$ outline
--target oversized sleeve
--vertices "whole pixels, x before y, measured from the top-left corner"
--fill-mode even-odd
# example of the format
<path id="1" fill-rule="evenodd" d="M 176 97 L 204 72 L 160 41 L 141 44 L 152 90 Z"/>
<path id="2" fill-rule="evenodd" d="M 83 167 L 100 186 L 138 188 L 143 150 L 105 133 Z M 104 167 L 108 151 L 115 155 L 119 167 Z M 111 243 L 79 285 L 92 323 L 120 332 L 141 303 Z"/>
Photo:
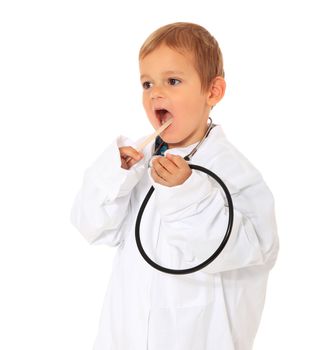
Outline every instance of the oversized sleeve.
<path id="1" fill-rule="evenodd" d="M 84 173 L 82 185 L 75 197 L 70 215 L 71 222 L 79 231 L 90 244 L 106 244 L 110 246 L 117 246 L 124 240 L 125 224 L 128 219 L 129 203 L 132 190 L 141 178 L 146 170 L 144 158 L 128 170 L 122 168 L 119 150 L 119 147 L 131 144 L 134 146 L 131 141 L 123 136 L 119 136 L 113 141 Z"/>
<path id="2" fill-rule="evenodd" d="M 182 252 L 182 258 L 186 264 L 181 265 L 190 268 L 198 265 L 208 259 L 221 243 L 224 237 L 228 223 L 229 211 L 223 190 L 220 186 L 216 186 L 216 181 L 206 174 L 193 169 L 190 177 L 181 185 L 169 187 L 153 182 L 156 206 L 160 213 L 162 222 L 161 229 L 161 234 L 167 245 L 177 252 Z M 277 231 L 273 196 L 260 176 L 254 183 L 239 190 L 233 191 L 231 184 L 226 184 L 231 194 L 234 207 L 234 219 L 230 237 L 224 249 L 219 256 L 201 271 L 209 273 L 214 273 L 242 268 L 255 265 L 263 265 L 271 268 L 277 258 L 278 244 Z"/>

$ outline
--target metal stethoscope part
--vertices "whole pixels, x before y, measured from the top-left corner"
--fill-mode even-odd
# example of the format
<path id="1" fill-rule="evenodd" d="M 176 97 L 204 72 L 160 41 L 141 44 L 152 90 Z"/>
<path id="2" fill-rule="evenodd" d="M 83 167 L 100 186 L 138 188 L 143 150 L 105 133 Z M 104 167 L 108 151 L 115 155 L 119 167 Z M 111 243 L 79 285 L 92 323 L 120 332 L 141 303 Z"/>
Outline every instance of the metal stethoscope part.
<path id="1" fill-rule="evenodd" d="M 138 249 L 141 254 L 146 261 L 148 263 L 153 267 L 158 270 L 166 273 L 179 275 L 182 274 L 187 274 L 195 272 L 205 267 L 218 257 L 224 248 L 230 236 L 233 224 L 234 212 L 232 199 L 230 193 L 228 189 L 222 180 L 214 173 L 208 169 L 204 167 L 197 165 L 193 164 L 189 164 L 190 168 L 203 172 L 215 179 L 219 184 L 222 188 L 225 194 L 228 206 L 229 211 L 228 218 L 228 223 L 227 227 L 226 232 L 222 241 L 218 247 L 212 255 L 206 260 L 200 264 L 194 267 L 186 269 L 179 269 L 179 270 L 167 268 L 159 265 L 149 258 L 145 252 L 142 246 L 140 238 L 140 225 L 143 213 L 148 202 L 151 196 L 154 191 L 153 185 L 148 192 L 140 208 L 139 212 L 137 216 L 135 227 L 135 237 Z M 207 130 L 204 136 L 194 148 L 188 155 L 183 158 L 188 161 L 192 158 L 206 138 L 211 130 L 215 126 L 212 122 L 211 118 L 209 118 L 210 122 L 208 126 Z M 155 155 L 157 150 L 156 149 L 153 155 Z"/>

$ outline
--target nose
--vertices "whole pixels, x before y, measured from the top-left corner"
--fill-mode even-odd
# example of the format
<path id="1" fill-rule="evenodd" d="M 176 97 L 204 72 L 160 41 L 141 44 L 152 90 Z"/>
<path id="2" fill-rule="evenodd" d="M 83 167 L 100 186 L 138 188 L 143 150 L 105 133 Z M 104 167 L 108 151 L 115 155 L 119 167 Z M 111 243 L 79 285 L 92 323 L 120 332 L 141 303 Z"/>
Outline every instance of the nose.
<path id="1" fill-rule="evenodd" d="M 151 99 L 163 98 L 164 97 L 164 93 L 162 88 L 160 86 L 156 85 L 156 86 L 154 85 L 151 90 L 151 91 L 150 95 Z"/>

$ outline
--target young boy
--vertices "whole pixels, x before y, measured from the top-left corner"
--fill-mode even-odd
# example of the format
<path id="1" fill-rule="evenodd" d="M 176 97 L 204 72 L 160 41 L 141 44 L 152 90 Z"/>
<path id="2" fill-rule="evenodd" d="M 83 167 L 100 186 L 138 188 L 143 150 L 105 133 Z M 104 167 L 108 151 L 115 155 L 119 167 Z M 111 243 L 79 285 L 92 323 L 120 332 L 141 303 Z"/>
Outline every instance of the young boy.
<path id="1" fill-rule="evenodd" d="M 72 208 L 71 221 L 91 244 L 105 244 L 118 247 L 111 278 L 101 314 L 99 331 L 95 343 L 94 350 L 251 350 L 263 309 L 268 275 L 276 260 L 279 248 L 274 210 L 274 199 L 258 170 L 228 141 L 220 125 L 215 125 L 205 137 L 210 110 L 224 97 L 225 85 L 222 55 L 217 42 L 203 27 L 190 23 L 173 23 L 160 28 L 150 35 L 141 48 L 139 58 L 144 107 L 149 120 L 156 130 L 170 117 L 172 122 L 155 141 L 149 144 L 140 153 L 137 149 L 145 137 L 135 143 L 124 136 L 117 137 L 85 172 L 82 187 L 76 197 Z M 234 207 L 234 222 L 228 243 L 216 260 L 194 274 L 174 275 L 158 271 L 148 264 L 139 253 L 135 239 L 135 223 L 139 209 L 150 187 L 154 186 L 154 193 L 143 215 L 142 234 L 143 246 L 148 255 L 160 264 L 173 269 L 190 268 L 198 265 L 210 256 L 223 238 L 228 220 L 228 211 L 223 192 L 207 174 L 190 169 L 189 163 L 200 165 L 216 173 L 225 183 L 231 194 Z M 190 161 L 183 159 L 204 139 Z"/>

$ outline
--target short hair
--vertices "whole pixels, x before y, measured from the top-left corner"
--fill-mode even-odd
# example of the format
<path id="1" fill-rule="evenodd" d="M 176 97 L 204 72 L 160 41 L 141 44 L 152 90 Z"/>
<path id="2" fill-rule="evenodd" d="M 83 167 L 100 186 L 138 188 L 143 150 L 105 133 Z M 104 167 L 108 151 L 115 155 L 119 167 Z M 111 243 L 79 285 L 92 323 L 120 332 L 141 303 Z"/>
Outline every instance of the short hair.
<path id="1" fill-rule="evenodd" d="M 223 65 L 223 56 L 217 41 L 206 29 L 199 25 L 187 22 L 176 22 L 161 27 L 154 31 L 145 41 L 141 47 L 139 53 L 139 60 L 144 58 L 162 44 L 165 44 L 169 47 L 178 51 L 183 54 L 193 54 L 194 66 L 200 78 L 202 91 L 207 91 L 213 79 L 218 76 L 226 77 L 225 76 Z"/>

